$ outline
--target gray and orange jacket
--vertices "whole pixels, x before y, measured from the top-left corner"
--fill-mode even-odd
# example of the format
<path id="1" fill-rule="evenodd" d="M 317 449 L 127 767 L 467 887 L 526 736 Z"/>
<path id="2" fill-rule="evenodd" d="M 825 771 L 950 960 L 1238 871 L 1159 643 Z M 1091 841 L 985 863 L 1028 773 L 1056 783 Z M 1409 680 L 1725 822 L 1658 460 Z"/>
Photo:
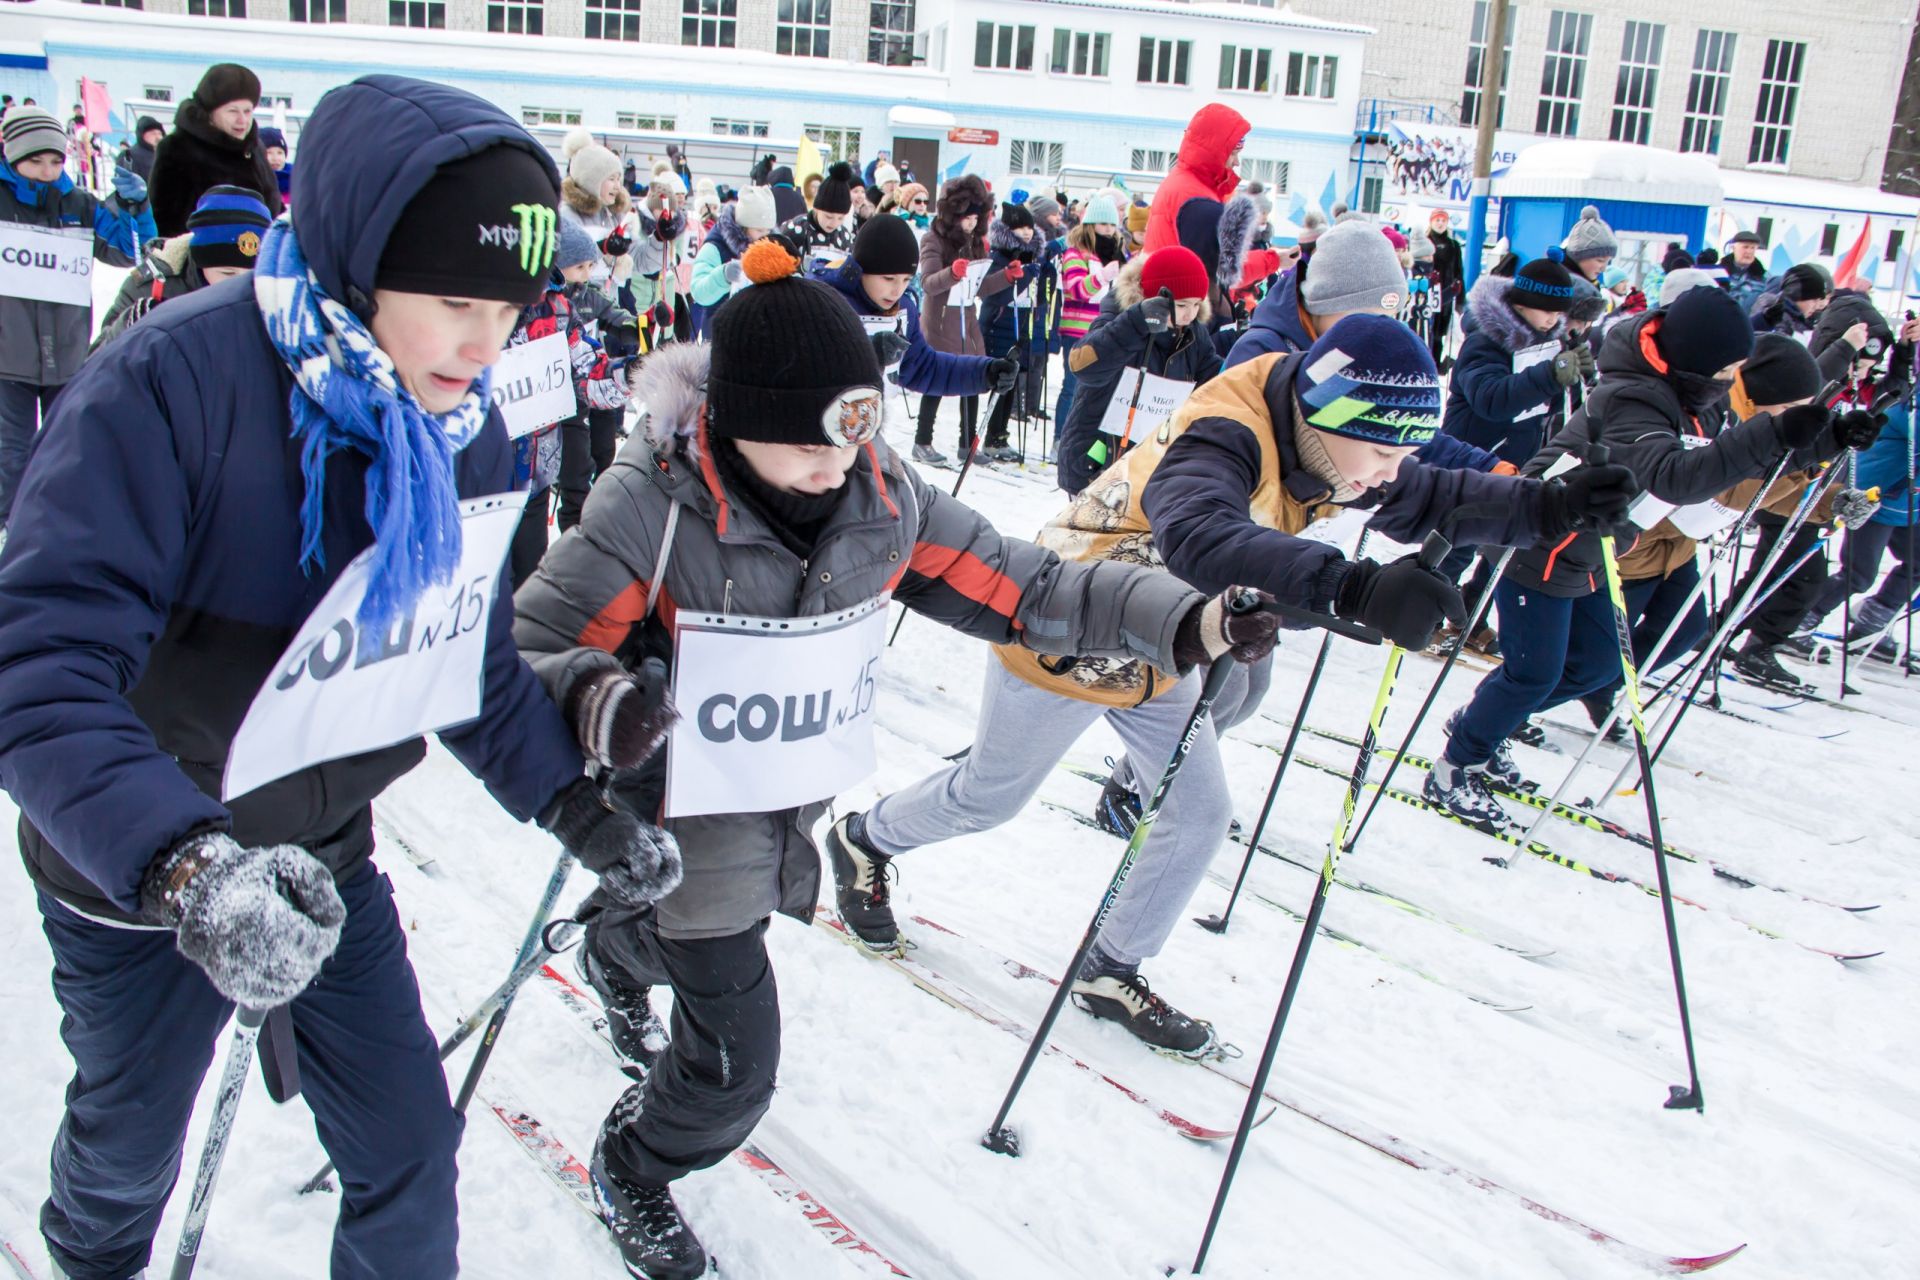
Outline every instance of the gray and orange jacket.
<path id="1" fill-rule="evenodd" d="M 556 699 L 563 700 L 574 679 L 613 664 L 672 657 L 671 632 L 678 610 L 807 618 L 846 609 L 889 590 L 908 607 L 974 638 L 1060 655 L 1137 658 L 1170 667 L 1176 628 L 1202 596 L 1173 578 L 1119 564 L 1071 564 L 1027 542 L 1002 537 L 973 510 L 926 486 L 881 440 L 867 446 L 846 479 L 847 493 L 807 558 L 793 553 L 753 507 L 730 497 L 709 450 L 703 413 L 708 347 L 676 343 L 643 363 L 634 380 L 634 397 L 648 406 L 647 420 L 588 498 L 581 523 L 553 546 L 516 598 L 515 640 Z M 818 894 L 819 858 L 810 833 L 826 809 L 825 801 L 781 812 L 714 815 L 669 821 L 686 863 L 683 884 L 658 904 L 656 926 L 663 936 L 686 939 L 737 934 L 776 909 L 809 921 Z M 669 512 L 681 510 L 651 615 L 646 608 Z M 659 780 L 628 793 L 629 802 L 658 811 Z"/>

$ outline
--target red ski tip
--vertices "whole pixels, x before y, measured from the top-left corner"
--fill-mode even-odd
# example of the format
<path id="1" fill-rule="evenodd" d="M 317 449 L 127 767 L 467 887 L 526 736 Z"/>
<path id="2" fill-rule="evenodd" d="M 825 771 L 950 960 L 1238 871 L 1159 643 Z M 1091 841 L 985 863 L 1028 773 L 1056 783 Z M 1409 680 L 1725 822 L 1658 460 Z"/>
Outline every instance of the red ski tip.
<path id="1" fill-rule="evenodd" d="M 1678 1257 L 1669 1260 L 1669 1269 L 1675 1274 L 1690 1274 L 1705 1271 L 1725 1262 L 1744 1251 L 1747 1245 L 1743 1243 L 1718 1254 L 1692 1258 Z"/>

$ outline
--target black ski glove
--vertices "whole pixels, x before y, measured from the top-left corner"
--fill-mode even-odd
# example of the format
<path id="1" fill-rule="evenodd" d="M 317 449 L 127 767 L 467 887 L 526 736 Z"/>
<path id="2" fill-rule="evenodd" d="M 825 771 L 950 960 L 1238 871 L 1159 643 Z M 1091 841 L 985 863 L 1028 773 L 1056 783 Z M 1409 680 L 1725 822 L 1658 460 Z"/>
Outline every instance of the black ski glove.
<path id="1" fill-rule="evenodd" d="M 1156 297 L 1145 300 L 1138 304 L 1143 324 L 1150 335 L 1165 333 L 1172 328 L 1175 303 L 1169 289 L 1162 288 Z"/>
<path id="2" fill-rule="evenodd" d="M 1024 265 L 1031 265 L 1035 260 L 1035 255 L 1031 249 L 1022 249 L 1015 256 L 1020 263 Z"/>
<path id="3" fill-rule="evenodd" d="M 1264 610 L 1242 613 L 1230 612 L 1226 606 L 1226 600 L 1244 589 L 1235 588 L 1193 605 L 1178 625 L 1174 639 L 1174 657 L 1182 669 L 1216 661 L 1228 654 L 1241 663 L 1255 663 L 1268 656 L 1276 645 L 1280 621 L 1277 614 Z M 1273 597 L 1255 592 L 1263 604 Z"/>
<path id="4" fill-rule="evenodd" d="M 1641 490 L 1630 468 L 1618 464 L 1584 465 L 1541 485 L 1540 533 L 1543 541 L 1550 544 L 1577 530 L 1608 536 L 1627 521 L 1627 510 Z"/>
<path id="5" fill-rule="evenodd" d="M 1010 357 L 1001 357 L 989 361 L 985 369 L 989 382 L 989 390 L 998 393 L 1004 393 L 1012 390 L 1018 378 L 1019 368 L 1018 362 Z"/>
<path id="6" fill-rule="evenodd" d="M 1391 643 L 1408 650 L 1425 649 L 1443 619 L 1463 629 L 1467 621 L 1467 607 L 1457 586 L 1439 573 L 1419 565 L 1417 554 L 1410 554 L 1388 564 L 1367 560 L 1353 561 L 1334 593 L 1334 613 L 1378 630 Z"/>
<path id="7" fill-rule="evenodd" d="M 883 370 L 890 368 L 901 361 L 910 346 L 910 341 L 897 332 L 888 330 L 872 334 L 871 341 L 877 359 Z"/>
<path id="8" fill-rule="evenodd" d="M 618 770 L 637 769 L 657 750 L 678 717 L 669 692 L 670 682 L 664 662 L 651 657 L 634 673 L 615 667 L 604 667 L 574 679 L 563 696 L 562 710 L 590 763 Z"/>
<path id="9" fill-rule="evenodd" d="M 606 256 L 616 258 L 628 253 L 632 247 L 632 239 L 622 230 L 616 229 L 608 234 L 600 243 L 599 247 Z"/>
<path id="10" fill-rule="evenodd" d="M 1797 405 L 1785 410 L 1775 419 L 1779 438 L 1789 449 L 1798 452 L 1814 445 L 1829 425 L 1832 415 L 1827 407 L 1818 404 Z"/>
<path id="11" fill-rule="evenodd" d="M 581 864 L 600 877 L 600 888 L 613 900 L 625 906 L 642 907 L 657 901 L 679 885 L 683 872 L 681 853 L 673 836 L 663 829 L 641 821 L 632 813 L 604 797 L 591 781 L 582 777 L 561 791 L 540 817 L 540 825 L 556 836 Z"/>
<path id="12" fill-rule="evenodd" d="M 346 913 L 329 868 L 296 846 L 242 847 L 224 832 L 205 832 L 184 839 L 151 862 L 141 884 L 140 901 L 146 917 L 175 930 L 178 950 L 200 967 L 223 996 L 243 1006 L 270 1008 L 294 999 L 313 981 L 338 944 Z"/>
<path id="13" fill-rule="evenodd" d="M 1563 350 L 1555 355 L 1551 363 L 1555 382 L 1563 388 L 1570 388 L 1596 375 L 1597 366 L 1592 350 L 1583 343 L 1578 346 Z"/>
<path id="14" fill-rule="evenodd" d="M 1859 408 L 1834 416 L 1832 426 L 1832 447 L 1835 454 L 1848 449 L 1867 450 L 1876 442 L 1887 419 L 1884 413 L 1878 414 Z"/>

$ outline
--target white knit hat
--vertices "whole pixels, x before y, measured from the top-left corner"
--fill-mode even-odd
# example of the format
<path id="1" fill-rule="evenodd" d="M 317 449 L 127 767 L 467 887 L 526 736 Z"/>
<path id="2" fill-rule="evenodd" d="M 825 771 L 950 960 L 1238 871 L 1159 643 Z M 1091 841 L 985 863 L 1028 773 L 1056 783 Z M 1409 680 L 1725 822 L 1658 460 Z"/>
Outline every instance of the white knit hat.
<path id="1" fill-rule="evenodd" d="M 573 153 L 568 165 L 568 175 L 576 185 L 597 196 L 601 186 L 608 178 L 619 178 L 622 172 L 621 161 L 610 149 L 590 142 Z"/>
<path id="2" fill-rule="evenodd" d="M 777 227 L 777 214 L 774 196 L 771 187 L 750 187 L 740 193 L 736 206 L 735 221 L 742 228 L 772 231 Z"/>
<path id="3" fill-rule="evenodd" d="M 593 134 L 584 126 L 575 126 L 566 133 L 563 143 L 563 160 L 568 161 L 583 148 L 593 143 Z"/>
<path id="4" fill-rule="evenodd" d="M 891 163 L 881 162 L 874 167 L 873 185 L 884 188 L 887 182 L 899 182 L 899 171 Z"/>

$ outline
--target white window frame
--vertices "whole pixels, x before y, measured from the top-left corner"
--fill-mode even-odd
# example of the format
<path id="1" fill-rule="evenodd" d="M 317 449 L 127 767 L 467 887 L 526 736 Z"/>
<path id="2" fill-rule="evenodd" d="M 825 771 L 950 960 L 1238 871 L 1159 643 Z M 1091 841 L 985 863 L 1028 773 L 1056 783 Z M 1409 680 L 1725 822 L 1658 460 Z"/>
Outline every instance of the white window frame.
<path id="1" fill-rule="evenodd" d="M 719 136 L 746 137 L 769 137 L 770 122 L 730 118 L 712 117 L 710 121 L 712 134 Z"/>
<path id="2" fill-rule="evenodd" d="M 1549 13 L 1549 29 L 1543 62 L 1540 94 L 1536 114 L 1535 133 L 1553 137 L 1578 137 L 1586 67 L 1591 48 L 1592 15 L 1578 11 L 1555 9 Z"/>
<path id="3" fill-rule="evenodd" d="M 143 90 L 143 97 L 146 102 L 172 104 L 175 100 L 173 87 L 164 85 L 144 85 Z"/>
<path id="4" fill-rule="evenodd" d="M 1220 67 L 1218 89 L 1224 92 L 1237 92 L 1267 95 L 1272 94 L 1272 49 L 1223 44 L 1221 48 Z"/>
<path id="5" fill-rule="evenodd" d="M 1291 50 L 1288 55 L 1288 69 L 1284 93 L 1288 98 L 1332 99 L 1336 96 L 1337 56 Z"/>
<path id="6" fill-rule="evenodd" d="M 1173 161 L 1177 153 L 1171 149 L 1131 148 L 1130 153 L 1129 168 L 1134 172 L 1163 174 L 1169 172 Z"/>
<path id="7" fill-rule="evenodd" d="M 1056 176 L 1064 167 L 1064 143 L 1033 140 L 1017 139 L 1009 141 L 1009 175 L 1014 176 Z"/>
<path id="8" fill-rule="evenodd" d="M 1250 157 L 1243 155 L 1237 166 L 1237 171 L 1243 180 L 1257 180 L 1265 184 L 1270 195 L 1284 195 L 1288 193 L 1290 180 L 1290 162 L 1286 160 Z"/>
<path id="9" fill-rule="evenodd" d="M 681 0 L 681 46 L 688 47 L 737 48 L 738 18 L 738 0 Z"/>
<path id="10" fill-rule="evenodd" d="M 583 122 L 582 109 L 535 106 L 523 106 L 520 113 L 523 125 L 527 127 L 555 126 L 560 127 L 578 125 Z"/>
<path id="11" fill-rule="evenodd" d="M 641 130 L 660 132 L 674 132 L 677 128 L 677 120 L 675 116 L 644 112 L 622 111 L 616 113 L 616 127 L 623 129 Z"/>
<path id="12" fill-rule="evenodd" d="M 1645 145 L 1650 141 L 1657 94 L 1659 72 L 1664 52 L 1665 24 L 1629 19 L 1623 26 L 1622 46 L 1609 129 L 1609 139 Z"/>
<path id="13" fill-rule="evenodd" d="M 413 29 L 446 30 L 446 0 L 389 0 L 389 26 Z M 401 18 L 399 22 L 393 21 L 396 10 Z"/>
<path id="14" fill-rule="evenodd" d="M 584 0 L 583 21 L 583 32 L 586 38 L 618 42 L 638 42 L 642 39 L 641 18 L 641 0 Z M 597 32 L 590 28 L 597 18 L 599 25 Z"/>
<path id="15" fill-rule="evenodd" d="M 917 0 L 869 0 L 869 17 L 867 62 L 872 65 L 891 66 L 912 66 L 915 61 L 915 41 L 917 22 Z"/>
<path id="16" fill-rule="evenodd" d="M 1143 75 L 1136 68 L 1136 83 L 1174 87 L 1190 87 L 1193 46 L 1193 40 L 1148 36 L 1141 36 L 1139 51 L 1139 62 L 1146 64 L 1147 74 Z"/>
<path id="17" fill-rule="evenodd" d="M 487 31 L 494 34 L 544 35 L 544 0 L 487 0 L 485 11 Z"/>
<path id="18" fill-rule="evenodd" d="M 1679 147 L 1680 151 L 1719 155 L 1738 35 L 1734 32 L 1702 28 L 1697 33 Z"/>
<path id="19" fill-rule="evenodd" d="M 1055 28 L 1049 67 L 1052 74 L 1072 78 L 1107 79 L 1110 73 L 1111 36 L 1107 33 Z"/>
<path id="20" fill-rule="evenodd" d="M 315 25 L 341 24 L 349 21 L 347 0 L 289 0 L 288 9 L 289 21 Z"/>
<path id="21" fill-rule="evenodd" d="M 188 0 L 187 11 L 192 16 L 243 20 L 248 17 L 247 0 Z M 194 9 L 198 4 L 198 12 Z"/>
<path id="22" fill-rule="evenodd" d="M 1470 35 L 1465 84 L 1462 97 L 1460 115 L 1463 126 L 1477 126 L 1480 91 L 1487 46 L 1486 32 L 1490 17 L 1489 0 L 1475 0 Z M 1496 108 L 1496 127 L 1503 127 L 1509 79 L 1513 61 L 1512 56 L 1515 24 L 1510 13 L 1503 40 L 1503 55 Z"/>
<path id="23" fill-rule="evenodd" d="M 824 162 L 845 161 L 850 163 L 861 155 L 862 130 L 857 127 L 816 124 L 803 124 L 802 133 L 816 143 Z"/>
<path id="24" fill-rule="evenodd" d="M 1808 46 L 1806 42 L 1770 38 L 1763 64 L 1748 155 L 1749 167 L 1787 168 L 1800 88 L 1804 80 L 1804 68 Z"/>
<path id="25" fill-rule="evenodd" d="M 975 23 L 975 45 L 973 66 L 976 70 L 1024 72 L 1032 72 L 1037 41 L 1037 28 L 1031 24 L 1012 24 L 981 20 Z M 988 60 L 981 62 L 980 38 L 986 32 L 992 32 L 989 37 Z M 1021 65 L 1021 44 L 1025 42 L 1025 62 Z"/>
<path id="26" fill-rule="evenodd" d="M 831 0 L 776 0 L 776 35 L 775 52 L 784 56 L 826 58 L 831 57 L 831 35 L 832 29 Z"/>

